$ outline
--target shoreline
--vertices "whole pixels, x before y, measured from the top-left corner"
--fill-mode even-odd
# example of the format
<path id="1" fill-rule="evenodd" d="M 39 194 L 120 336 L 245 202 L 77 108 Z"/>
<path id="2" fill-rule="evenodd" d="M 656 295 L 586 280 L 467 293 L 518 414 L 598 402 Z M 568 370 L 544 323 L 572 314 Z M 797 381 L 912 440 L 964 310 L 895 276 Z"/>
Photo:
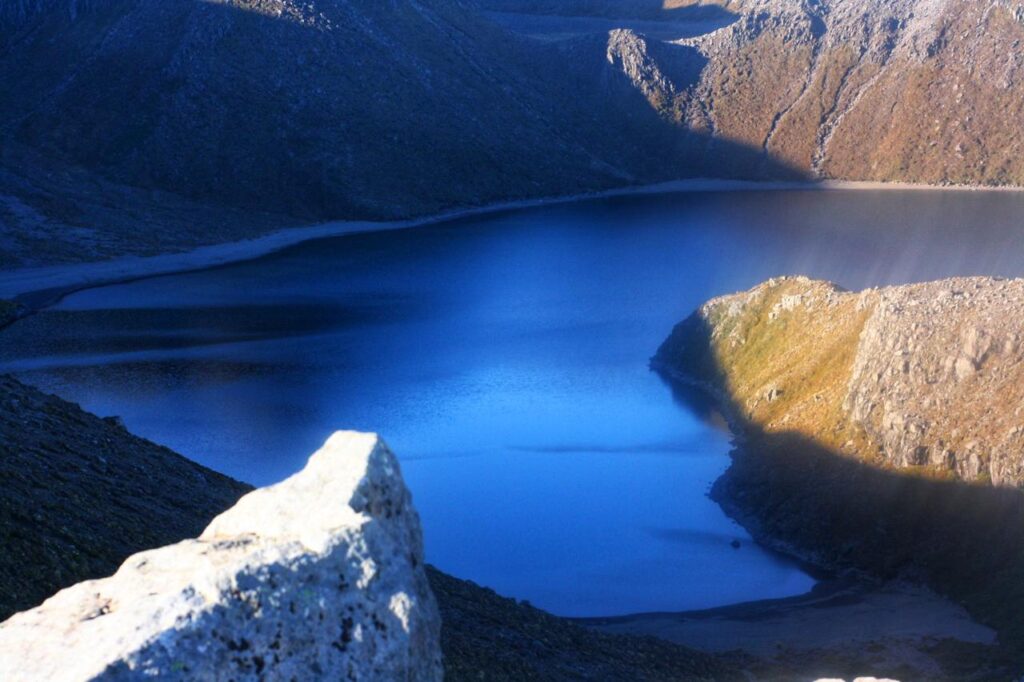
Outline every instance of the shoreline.
<path id="1" fill-rule="evenodd" d="M 761 600 L 697 611 L 640 613 L 614 617 L 573 619 L 578 624 L 610 634 L 654 637 L 709 653 L 723 653 L 739 650 L 768 661 L 811 655 L 833 657 L 870 647 L 893 650 L 897 661 L 911 651 L 919 670 L 938 667 L 933 644 L 941 639 L 984 648 L 996 646 L 997 636 L 994 630 L 973 620 L 962 607 L 926 587 L 903 581 L 873 581 L 844 576 L 821 583 L 809 593 L 789 598 Z"/>
<path id="2" fill-rule="evenodd" d="M 836 180 L 804 181 L 763 181 L 696 178 L 559 196 L 507 201 L 449 210 L 426 216 L 390 221 L 352 221 L 342 220 L 281 229 L 250 239 L 201 246 L 190 250 L 147 256 L 123 256 L 108 260 L 46 266 L 32 266 L 0 273 L 0 299 L 13 299 L 23 307 L 18 319 L 58 303 L 63 298 L 78 291 L 154 277 L 202 270 L 256 259 L 308 241 L 357 234 L 407 229 L 444 223 L 470 217 L 497 214 L 501 212 L 628 196 L 697 192 L 798 191 L 910 191 L 1021 192 L 1024 187 L 1002 186 L 937 185 Z"/>

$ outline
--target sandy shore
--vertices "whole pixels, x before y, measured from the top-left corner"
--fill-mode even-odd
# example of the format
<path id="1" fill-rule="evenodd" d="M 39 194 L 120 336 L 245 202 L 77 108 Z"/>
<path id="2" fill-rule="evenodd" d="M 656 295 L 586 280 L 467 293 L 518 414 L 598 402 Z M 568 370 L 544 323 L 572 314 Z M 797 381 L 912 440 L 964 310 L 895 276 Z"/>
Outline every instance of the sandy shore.
<path id="1" fill-rule="evenodd" d="M 247 240 L 204 246 L 186 251 L 146 257 L 129 256 L 103 261 L 18 269 L 0 273 L 0 299 L 18 299 L 31 310 L 43 308 L 56 302 L 68 294 L 82 289 L 155 276 L 202 269 L 257 258 L 305 241 L 366 232 L 404 229 L 509 210 L 620 196 L 682 192 L 834 190 L 999 191 L 1022 191 L 1018 188 L 965 187 L 943 187 L 897 183 L 833 181 L 809 182 L 760 182 L 736 180 L 691 179 L 644 186 L 551 198 L 507 202 L 450 211 L 428 217 L 388 222 L 362 221 L 338 221 L 309 226 L 287 228 Z"/>
<path id="2" fill-rule="evenodd" d="M 962 607 L 921 586 L 902 582 L 892 582 L 879 585 L 853 580 L 824 580 L 809 594 L 783 599 L 758 601 L 701 611 L 677 613 L 652 613 L 582 621 L 587 625 L 607 632 L 651 635 L 706 651 L 727 651 L 739 648 L 759 656 L 772 655 L 780 650 L 817 649 L 849 645 L 863 646 L 880 640 L 919 640 L 948 638 L 984 644 L 994 643 L 996 632 L 973 621 Z"/>
<path id="3" fill-rule="evenodd" d="M 581 619 L 580 623 L 608 633 L 652 636 L 708 652 L 742 651 L 767 661 L 783 662 L 840 660 L 846 657 L 856 658 L 869 651 L 882 667 L 888 662 L 908 663 L 921 673 L 942 676 L 941 643 L 952 641 L 985 647 L 996 643 L 996 632 L 972 620 L 962 607 L 921 586 L 903 582 L 876 584 L 855 579 L 838 578 L 822 581 L 809 594 L 783 599 L 758 601 L 708 610 L 678 613 L 651 613 L 599 619 Z"/>

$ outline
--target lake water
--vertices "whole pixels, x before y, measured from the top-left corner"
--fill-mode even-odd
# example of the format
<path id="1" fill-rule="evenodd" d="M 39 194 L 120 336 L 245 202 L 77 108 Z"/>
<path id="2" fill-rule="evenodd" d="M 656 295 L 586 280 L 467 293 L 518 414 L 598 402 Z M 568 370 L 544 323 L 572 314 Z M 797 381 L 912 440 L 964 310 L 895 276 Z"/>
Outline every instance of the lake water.
<path id="1" fill-rule="evenodd" d="M 675 399 L 667 386 L 647 369 L 647 361 L 675 324 L 710 296 L 747 288 L 774 274 L 808 274 L 854 288 L 963 274 L 1024 275 L 1024 194 L 972 192 L 757 192 L 637 196 L 515 211 L 415 229 L 310 242 L 249 263 L 80 292 L 51 310 L 20 322 L 1 336 L 0 371 L 10 371 L 102 415 L 120 414 L 130 429 L 228 474 L 260 485 L 295 472 L 333 429 L 378 430 L 396 451 L 424 522 L 428 559 L 445 570 L 567 616 L 692 609 L 805 592 L 813 581 L 791 563 L 760 549 L 705 494 L 727 465 L 728 434 Z"/>

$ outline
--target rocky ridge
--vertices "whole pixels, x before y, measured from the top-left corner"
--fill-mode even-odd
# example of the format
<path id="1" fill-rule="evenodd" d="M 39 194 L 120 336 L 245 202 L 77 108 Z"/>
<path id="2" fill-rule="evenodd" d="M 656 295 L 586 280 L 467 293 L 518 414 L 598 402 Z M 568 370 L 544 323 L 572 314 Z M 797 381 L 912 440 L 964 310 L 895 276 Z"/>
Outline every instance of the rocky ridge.
<path id="1" fill-rule="evenodd" d="M 63 590 L 35 609 L 17 614 L 0 625 L 0 677 L 6 680 L 115 680 L 154 676 L 187 679 L 320 678 L 442 680 L 439 614 L 424 571 L 421 528 L 394 456 L 375 435 L 338 431 L 311 457 L 305 469 L 282 482 L 250 493 L 214 519 L 198 538 L 133 555 L 109 578 L 84 582 Z"/>
<path id="2" fill-rule="evenodd" d="M 702 359 L 704 379 L 721 385 L 746 418 L 771 431 L 795 430 L 863 460 L 898 468 L 929 469 L 936 474 L 1017 487 L 1024 485 L 1024 413 L 1020 408 L 1024 394 L 1024 325 L 1024 280 L 965 278 L 850 293 L 832 284 L 803 278 L 778 278 L 746 292 L 714 299 L 678 328 L 658 353 L 657 362 L 676 367 L 700 334 L 710 334 L 710 355 Z"/>

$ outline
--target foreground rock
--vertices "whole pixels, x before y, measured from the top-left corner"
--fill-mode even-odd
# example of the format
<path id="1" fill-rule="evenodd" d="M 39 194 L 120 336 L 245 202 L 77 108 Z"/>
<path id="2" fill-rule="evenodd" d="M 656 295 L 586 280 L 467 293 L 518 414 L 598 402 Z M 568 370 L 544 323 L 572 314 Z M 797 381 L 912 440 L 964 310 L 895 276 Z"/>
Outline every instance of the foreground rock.
<path id="1" fill-rule="evenodd" d="M 376 436 L 339 431 L 313 456 L 304 470 L 281 483 L 246 495 L 231 509 L 215 518 L 199 538 L 130 556 L 113 577 L 78 584 L 59 593 L 37 608 L 14 616 L 0 626 L 0 680 L 45 680 L 123 679 L 154 675 L 190 679 L 307 679 L 318 678 L 432 680 L 441 678 L 440 620 L 423 568 L 421 527 L 393 455 Z"/>

